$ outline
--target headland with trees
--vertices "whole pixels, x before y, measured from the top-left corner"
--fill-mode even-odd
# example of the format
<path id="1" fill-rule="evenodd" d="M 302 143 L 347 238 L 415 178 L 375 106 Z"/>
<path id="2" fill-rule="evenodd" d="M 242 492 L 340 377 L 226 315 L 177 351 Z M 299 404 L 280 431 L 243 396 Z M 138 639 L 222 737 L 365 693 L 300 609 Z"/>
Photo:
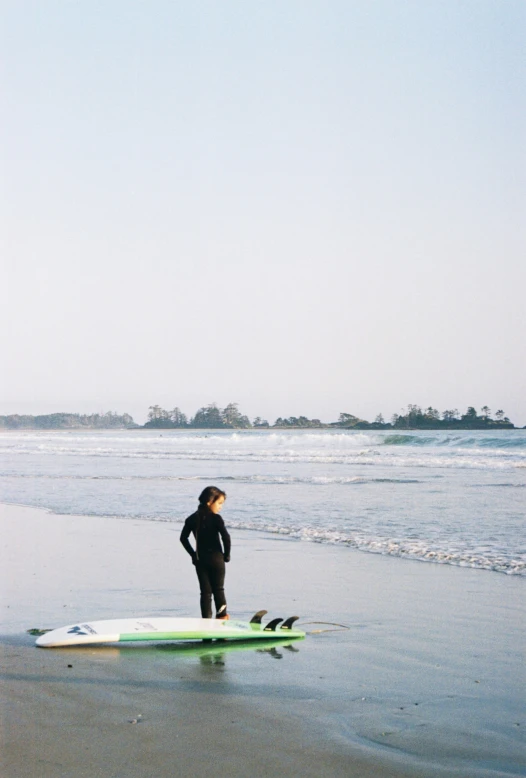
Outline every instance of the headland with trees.
<path id="1" fill-rule="evenodd" d="M 440 411 L 431 407 L 423 409 L 417 405 L 411 404 L 399 414 L 395 414 L 387 422 L 381 413 L 371 422 L 345 412 L 339 414 L 338 420 L 326 424 L 317 418 L 311 419 L 305 416 L 279 417 L 272 423 L 258 416 L 251 421 L 248 416 L 242 414 L 237 403 L 230 403 L 223 409 L 214 402 L 197 410 L 193 417 L 189 417 L 177 407 L 169 411 L 158 405 L 149 406 L 147 422 L 142 426 L 135 423 L 131 415 L 112 412 L 88 415 L 61 413 L 34 416 L 28 415 L 0 416 L 0 428 L 5 430 L 24 429 L 50 430 L 55 429 L 91 429 L 95 430 L 110 429 L 292 429 L 419 430 L 471 430 L 516 429 L 503 410 L 497 410 L 493 415 L 489 407 L 483 406 L 479 413 L 470 405 L 464 414 L 455 409 Z"/>
<path id="2" fill-rule="evenodd" d="M 257 417 L 251 420 L 240 412 L 237 403 L 230 403 L 223 410 L 214 403 L 199 409 L 190 419 L 177 407 L 170 411 L 157 405 L 149 407 L 148 420 L 143 427 L 149 429 L 193 429 L 197 428 L 216 429 L 291 429 L 330 429 L 334 428 L 353 429 L 516 429 L 503 410 L 497 410 L 493 417 L 488 406 L 481 407 L 480 416 L 472 405 L 462 414 L 456 409 L 442 411 L 429 407 L 424 410 L 417 405 L 408 405 L 407 410 L 393 415 L 390 421 L 386 422 L 382 414 L 378 414 L 374 421 L 370 422 L 349 413 L 340 413 L 337 421 L 325 423 L 318 419 L 310 419 L 305 416 L 278 417 L 271 425 L 267 420 Z"/>

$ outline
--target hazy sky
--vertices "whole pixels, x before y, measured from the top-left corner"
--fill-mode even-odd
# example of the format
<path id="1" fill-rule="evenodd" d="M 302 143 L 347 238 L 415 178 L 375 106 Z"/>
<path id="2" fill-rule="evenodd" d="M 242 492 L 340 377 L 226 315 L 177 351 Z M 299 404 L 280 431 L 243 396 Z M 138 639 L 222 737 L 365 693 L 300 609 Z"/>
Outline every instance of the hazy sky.
<path id="1" fill-rule="evenodd" d="M 203 404 L 238 402 L 243 413 L 269 418 L 301 414 L 331 422 L 345 411 L 371 420 L 381 411 L 386 418 L 409 403 L 464 411 L 468 405 L 504 410 L 516 424 L 526 425 L 526 2 L 522 0 L 272 0 L 158 1 L 120 0 L 2 0 L 0 17 L 2 62 L 1 173 L 1 413 L 125 411 L 144 422 L 149 405 L 178 406 L 190 416 Z"/>

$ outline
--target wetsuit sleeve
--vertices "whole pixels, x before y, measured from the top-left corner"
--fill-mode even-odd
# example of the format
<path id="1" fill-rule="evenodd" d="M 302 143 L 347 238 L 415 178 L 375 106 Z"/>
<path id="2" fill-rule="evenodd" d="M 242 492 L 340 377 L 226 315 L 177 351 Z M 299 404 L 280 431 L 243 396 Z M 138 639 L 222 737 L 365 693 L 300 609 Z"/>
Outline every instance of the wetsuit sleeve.
<path id="1" fill-rule="evenodd" d="M 221 516 L 217 516 L 217 528 L 221 536 L 223 544 L 225 560 L 229 562 L 231 547 L 231 539 L 229 534 L 226 528 L 223 520 Z"/>
<path id="2" fill-rule="evenodd" d="M 192 531 L 192 517 L 188 517 L 185 522 L 183 529 L 180 536 L 180 541 L 187 552 L 191 556 L 193 561 L 197 560 L 196 559 L 196 553 L 189 541 L 189 537 Z"/>

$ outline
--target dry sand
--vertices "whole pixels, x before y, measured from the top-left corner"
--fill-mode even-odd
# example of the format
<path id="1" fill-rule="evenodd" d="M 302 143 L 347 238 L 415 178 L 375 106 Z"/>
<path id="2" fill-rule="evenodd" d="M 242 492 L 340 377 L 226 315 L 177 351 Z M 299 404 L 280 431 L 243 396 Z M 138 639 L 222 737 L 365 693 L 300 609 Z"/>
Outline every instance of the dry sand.
<path id="1" fill-rule="evenodd" d="M 341 548 L 292 541 L 256 532 L 233 532 L 232 562 L 226 571 L 230 613 L 241 619 L 266 606 L 270 616 L 300 615 L 308 638 L 289 647 L 154 644 L 38 650 L 27 628 L 54 627 L 82 620 L 140 615 L 198 615 L 198 591 L 193 569 L 178 541 L 179 528 L 167 523 L 54 515 L 34 509 L 0 505 L 2 540 L 0 561 L 2 678 L 1 769 L 2 778 L 117 777 L 208 776 L 212 770 L 227 775 L 390 777 L 432 776 L 525 776 L 523 691 L 524 580 L 492 573 L 376 556 Z M 319 622 L 343 623 L 345 630 Z"/>

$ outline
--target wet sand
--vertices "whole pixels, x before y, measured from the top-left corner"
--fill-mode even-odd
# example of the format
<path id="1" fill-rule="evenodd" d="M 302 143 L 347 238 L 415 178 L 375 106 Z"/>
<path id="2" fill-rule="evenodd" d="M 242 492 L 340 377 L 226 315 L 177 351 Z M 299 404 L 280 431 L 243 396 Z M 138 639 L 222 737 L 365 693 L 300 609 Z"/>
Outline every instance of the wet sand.
<path id="1" fill-rule="evenodd" d="M 308 637 L 289 646 L 154 644 L 38 650 L 27 629 L 54 627 L 83 620 L 144 615 L 199 616 L 197 582 L 190 562 L 178 541 L 179 527 L 169 523 L 55 515 L 29 508 L 0 505 L 1 551 L 0 555 L 2 690 L 0 773 L 4 778 L 78 776 L 206 776 L 212 769 L 231 776 L 389 776 L 525 776 L 524 739 L 524 580 L 494 573 L 382 557 L 338 547 L 298 542 L 257 532 L 234 531 L 232 561 L 227 570 L 227 593 L 231 615 L 244 619 L 262 607 L 272 616 L 298 615 Z"/>

